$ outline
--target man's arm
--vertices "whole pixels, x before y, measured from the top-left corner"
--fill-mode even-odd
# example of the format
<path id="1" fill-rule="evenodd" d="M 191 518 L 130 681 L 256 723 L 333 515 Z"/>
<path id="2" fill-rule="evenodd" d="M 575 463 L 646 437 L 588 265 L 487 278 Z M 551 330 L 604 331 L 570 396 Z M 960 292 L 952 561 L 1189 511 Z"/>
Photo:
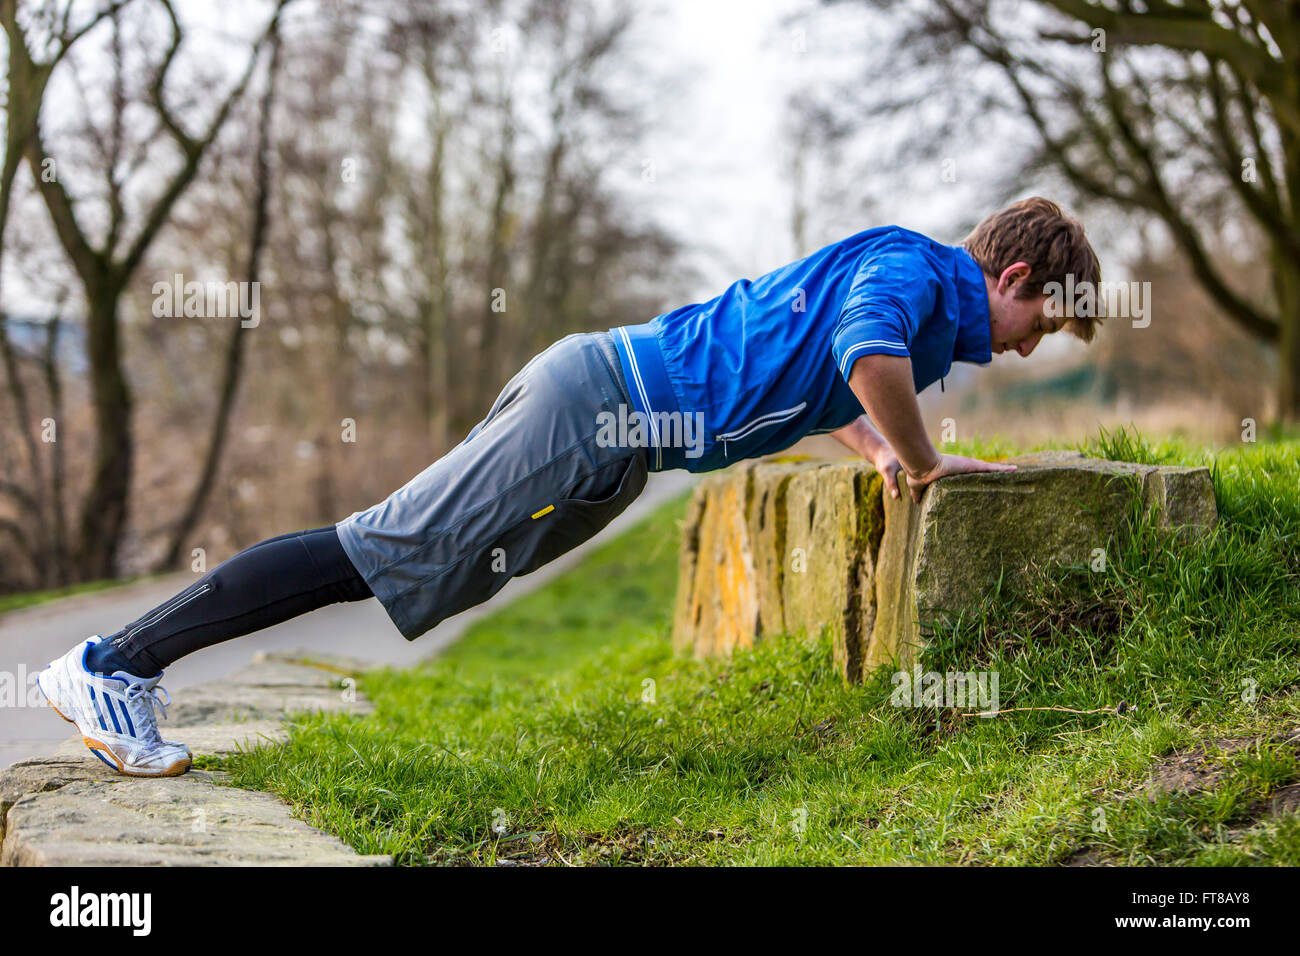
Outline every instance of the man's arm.
<path id="1" fill-rule="evenodd" d="M 888 442 L 871 426 L 868 415 L 864 414 L 847 425 L 828 434 L 862 457 L 871 460 L 883 446 L 887 446 Z"/>
<path id="2" fill-rule="evenodd" d="M 935 466 L 941 457 L 926 434 L 918 402 L 915 395 L 910 358 L 879 353 L 862 356 L 853 364 L 848 384 L 870 417 L 893 449 L 909 478 L 920 476 Z"/>
<path id="3" fill-rule="evenodd" d="M 935 449 L 925 430 L 914 388 L 910 359 L 902 356 L 877 353 L 863 356 L 854 361 L 848 383 L 872 421 L 877 425 L 884 440 L 908 478 L 908 487 L 914 501 L 918 503 L 926 486 L 941 477 L 952 474 L 982 471 L 1014 471 L 1016 466 L 984 462 L 977 459 L 941 454 Z M 851 447 L 850 441 L 865 441 L 870 454 L 863 455 L 874 463 L 881 454 L 881 449 L 864 434 L 860 419 L 840 430 L 848 433 L 842 438 L 839 432 L 831 433 Z M 888 486 L 894 475 L 883 472 Z M 867 424 L 866 429 L 874 436 L 876 432 Z"/>
<path id="4" fill-rule="evenodd" d="M 945 475 L 974 471 L 1014 470 L 1014 466 L 996 465 L 968 458 L 939 454 L 926 435 L 915 393 L 910 357 L 911 342 L 926 316 L 932 315 L 941 284 L 931 264 L 919 250 L 900 238 L 868 253 L 859 263 L 832 336 L 831 349 L 836 365 L 885 441 L 870 458 L 891 493 L 896 495 L 896 474 L 901 470 L 907 474 L 910 495 L 918 503 L 927 484 Z M 863 441 L 870 452 L 873 442 L 856 422 L 840 440 Z"/>

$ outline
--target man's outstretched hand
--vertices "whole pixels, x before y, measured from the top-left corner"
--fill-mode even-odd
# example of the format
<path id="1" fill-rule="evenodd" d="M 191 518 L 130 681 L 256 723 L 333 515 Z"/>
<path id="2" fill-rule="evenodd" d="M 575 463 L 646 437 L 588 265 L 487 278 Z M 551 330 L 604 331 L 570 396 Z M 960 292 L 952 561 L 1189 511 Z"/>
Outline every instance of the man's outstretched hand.
<path id="1" fill-rule="evenodd" d="M 919 503 L 926 487 L 938 479 L 951 475 L 978 472 L 1004 472 L 1017 470 L 1017 466 L 1011 464 L 993 463 L 973 458 L 953 455 L 941 454 L 937 463 L 927 471 L 915 477 L 909 475 L 907 483 L 913 502 Z M 886 475 L 886 487 L 890 488 L 892 475 L 882 471 L 882 475 Z M 890 491 L 897 498 L 897 489 L 895 485 Z M 900 468 L 895 457 L 895 469 Z"/>
<path id="2" fill-rule="evenodd" d="M 906 485 L 914 502 L 919 503 L 926 487 L 931 483 L 945 476 L 971 472 L 1014 471 L 1017 466 L 988 462 L 968 457 L 940 454 L 937 462 L 931 469 L 915 477 L 909 475 Z M 886 490 L 894 499 L 899 497 L 898 473 L 907 473 L 893 449 L 884 441 L 868 458 L 877 472 L 882 475 Z"/>

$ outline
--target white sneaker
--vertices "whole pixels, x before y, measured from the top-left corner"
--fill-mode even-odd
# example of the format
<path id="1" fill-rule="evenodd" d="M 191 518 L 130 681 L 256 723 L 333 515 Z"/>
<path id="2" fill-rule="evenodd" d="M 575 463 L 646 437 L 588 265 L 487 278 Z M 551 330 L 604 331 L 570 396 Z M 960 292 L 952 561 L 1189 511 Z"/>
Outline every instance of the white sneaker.
<path id="1" fill-rule="evenodd" d="M 60 717 L 76 725 L 87 747 L 101 760 L 121 773 L 136 776 L 173 776 L 182 774 L 191 766 L 192 754 L 184 744 L 162 740 L 153 710 L 155 705 L 165 714 L 165 706 L 170 700 L 165 690 L 158 685 L 162 674 L 146 679 L 119 670 L 110 677 L 90 671 L 85 667 L 85 656 L 89 649 L 104 639 L 96 634 L 53 662 L 37 676 L 38 685 L 53 709 Z"/>

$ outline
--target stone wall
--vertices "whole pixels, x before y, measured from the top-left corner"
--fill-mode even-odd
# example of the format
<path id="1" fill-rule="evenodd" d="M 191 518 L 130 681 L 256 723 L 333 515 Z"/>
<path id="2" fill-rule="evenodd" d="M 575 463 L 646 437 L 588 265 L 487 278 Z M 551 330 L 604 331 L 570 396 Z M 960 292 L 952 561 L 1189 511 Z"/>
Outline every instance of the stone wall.
<path id="1" fill-rule="evenodd" d="M 1136 500 L 1154 510 L 1158 525 L 1185 534 L 1212 527 L 1218 516 L 1208 469 L 1143 465 L 1086 458 L 1077 452 L 1053 451 L 1007 459 L 1020 466 L 1018 471 L 951 476 L 933 484 L 916 506 L 905 493 L 897 501 L 883 493 L 883 479 L 865 461 L 748 462 L 701 480 L 691 500 L 683 532 L 673 643 L 702 657 L 723 654 L 776 634 L 818 633 L 829 627 L 837 663 L 848 681 L 860 681 L 867 670 L 886 663 L 908 666 L 933 625 L 947 616 L 972 611 L 1001 578 L 1003 591 L 1015 594 L 1029 565 L 1091 564 L 1099 548 L 1109 557 L 1131 525 Z"/>

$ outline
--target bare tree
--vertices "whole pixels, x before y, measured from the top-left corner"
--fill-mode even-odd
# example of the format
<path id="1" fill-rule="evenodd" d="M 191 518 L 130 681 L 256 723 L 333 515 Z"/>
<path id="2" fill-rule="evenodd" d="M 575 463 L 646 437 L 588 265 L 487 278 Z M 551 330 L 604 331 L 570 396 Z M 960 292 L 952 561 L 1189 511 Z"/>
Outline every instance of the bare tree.
<path id="1" fill-rule="evenodd" d="M 10 133 L 28 127 L 20 152 L 30 170 L 57 165 L 56 182 L 27 190 L 26 168 L 18 175 L 19 201 L 43 208 L 14 231 L 24 279 L 37 264 L 71 292 L 60 313 L 73 325 L 23 324 L 0 399 L 20 412 L 0 417 L 0 566 L 12 541 L 26 557 L 23 579 L 49 585 L 107 574 L 116 561 L 172 567 L 196 538 L 218 547 L 264 536 L 268 527 L 335 518 L 349 504 L 363 506 L 451 446 L 484 413 L 505 377 L 550 340 L 571 331 L 646 320 L 689 276 L 675 260 L 680 247 L 616 188 L 621 163 L 639 174 L 641 122 L 628 96 L 652 96 L 633 54 L 630 7 L 577 0 L 545 5 L 531 0 L 323 1 L 315 18 L 272 18 L 229 73 L 190 60 L 198 31 L 164 0 L 130 0 L 66 31 L 92 33 L 55 72 L 55 97 L 71 86 L 85 108 L 14 111 Z M 259 334 L 202 323 L 137 323 L 152 267 L 215 263 L 239 278 L 275 284 L 264 298 Z M 42 42 L 28 10 L 7 18 L 10 47 L 47 61 L 62 34 L 55 14 Z M 48 404 L 73 415 L 72 445 L 45 448 L 35 434 L 10 442 Z M 84 344 L 86 363 L 59 371 L 56 361 Z M 359 444 L 339 440 L 340 421 L 359 421 Z M 152 453 L 133 462 L 132 428 Z M 62 528 L 51 500 L 73 498 Z M 495 289 L 505 290 L 507 311 L 492 309 Z M 68 570 L 48 574 L 53 554 Z"/>
<path id="2" fill-rule="evenodd" d="M 38 582 L 45 585 L 56 583 L 69 572 L 64 460 L 60 444 L 51 441 L 50 472 L 47 478 L 35 434 L 36 428 L 20 364 L 20 354 L 10 337 L 8 311 L 0 306 L 0 356 L 17 416 L 17 429 L 25 449 L 31 484 L 26 487 L 15 481 L 7 465 L 0 480 L 0 493 L 15 502 L 31 527 L 30 532 L 20 520 L 0 516 L 0 529 L 16 544 L 32 566 Z M 82 23 L 73 25 L 73 4 L 70 0 L 60 10 L 57 4 L 46 4 L 31 11 L 30 29 L 42 33 L 42 58 L 28 55 L 9 56 L 6 80 L 5 151 L 0 173 L 0 267 L 4 263 L 5 237 L 17 174 L 29 147 L 51 75 L 76 43 L 106 18 L 115 17 L 126 0 L 109 3 Z M 59 317 L 47 321 L 47 341 L 39 360 L 52 409 L 62 409 L 62 394 L 58 366 Z M 19 30 L 17 0 L 0 0 L 0 23 L 11 37 Z M 49 496 L 40 492 L 45 486 L 51 489 Z"/>
<path id="3" fill-rule="evenodd" d="M 541 178 L 531 223 L 521 316 L 527 327 L 517 329 L 529 352 L 538 350 L 555 334 L 585 267 L 575 256 L 585 243 L 581 233 L 583 219 L 600 206 L 600 169 L 590 162 L 593 132 L 615 142 L 633 141 L 637 134 L 637 122 L 606 82 L 609 71 L 616 70 L 636 16 L 631 5 L 616 4 L 604 11 L 589 3 L 567 0 L 557 3 L 531 3 L 527 18 L 535 42 L 543 48 L 546 66 L 545 122 L 541 145 Z"/>
<path id="4" fill-rule="evenodd" d="M 810 89 L 798 89 L 787 98 L 782 119 L 782 162 L 790 187 L 790 230 L 793 255 L 802 256 L 830 240 L 832 232 L 856 231 L 852 224 L 861 222 L 871 203 L 856 183 L 846 183 L 839 170 L 844 143 L 851 138 L 852 126 L 839 111 L 828 107 Z M 838 222 L 847 215 L 849 224 Z"/>
<path id="5" fill-rule="evenodd" d="M 418 353 L 422 364 L 422 410 L 428 429 L 432 454 L 454 444 L 452 426 L 456 402 L 452 387 L 452 364 L 456 345 L 453 323 L 452 264 L 453 225 L 450 216 L 450 155 L 458 101 L 454 87 L 457 76 L 468 74 L 467 40 L 470 24 L 465 14 L 446 8 L 427 9 L 402 5 L 393 12 L 389 38 L 392 46 L 412 61 L 426 91 L 427 167 L 422 177 L 414 168 L 407 173 L 405 194 L 406 229 L 418 263 L 412 287 L 419 319 Z"/>
<path id="6" fill-rule="evenodd" d="M 247 338 L 242 323 L 236 323 L 231 332 L 225 351 L 218 402 L 211 424 L 208 446 L 188 502 L 172 529 L 169 542 L 157 566 L 161 570 L 173 568 L 179 563 L 182 549 L 200 519 L 213 487 L 226 443 L 243 367 Z M 261 264 L 269 230 L 269 204 L 272 182 L 270 167 L 271 135 L 271 119 L 280 67 L 281 43 L 278 20 L 273 20 L 269 28 L 271 50 L 266 81 L 258 118 L 254 166 L 254 192 L 252 204 L 252 219 L 245 279 L 252 287 L 260 282 Z"/>
<path id="7" fill-rule="evenodd" d="M 38 62 L 29 41 L 28 29 L 15 14 L 12 1 L 3 6 L 11 75 L 34 78 L 26 100 L 9 92 L 10 137 L 17 137 L 59 242 L 80 283 L 86 309 L 86 345 L 94 423 L 94 463 L 91 484 L 82 501 L 72 556 L 72 576 L 79 580 L 111 576 L 116 570 L 116 558 L 128 511 L 133 452 L 131 395 L 122 360 L 119 303 L 131 280 L 182 195 L 194 180 L 203 160 L 247 86 L 286 1 L 277 3 L 269 26 L 255 42 L 247 63 L 231 90 L 218 101 L 210 119 L 196 132 L 190 132 L 168 102 L 169 78 L 185 36 L 170 0 L 156 0 L 170 28 L 170 43 L 154 67 L 144 94 L 161 131 L 180 154 L 180 167 L 165 179 L 159 193 L 143 208 L 133 235 L 128 238 L 128 207 L 123 198 L 123 182 L 140 156 L 129 156 L 126 141 L 125 61 L 120 42 L 122 5 L 116 5 L 94 23 L 109 21 L 113 32 L 111 64 L 114 90 L 108 129 L 98 137 L 105 146 L 103 168 L 107 199 L 106 224 L 97 236 L 62 179 L 48 170 L 61 168 L 48 147 L 40 119 L 40 104 L 29 97 L 43 89 L 58 58 Z M 94 27 L 90 24 L 71 39 Z"/>

